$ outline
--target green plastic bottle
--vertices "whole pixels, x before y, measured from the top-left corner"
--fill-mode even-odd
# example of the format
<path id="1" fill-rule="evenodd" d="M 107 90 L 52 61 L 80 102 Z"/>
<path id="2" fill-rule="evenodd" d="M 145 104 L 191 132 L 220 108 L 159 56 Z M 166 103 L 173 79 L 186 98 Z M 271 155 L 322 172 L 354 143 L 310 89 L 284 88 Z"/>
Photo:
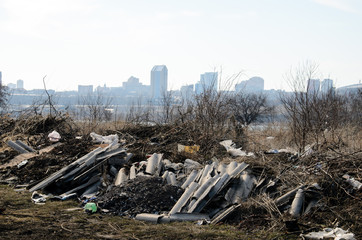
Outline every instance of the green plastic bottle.
<path id="1" fill-rule="evenodd" d="M 94 203 L 87 203 L 84 207 L 85 211 L 87 211 L 93 213 L 97 212 L 97 205 Z"/>

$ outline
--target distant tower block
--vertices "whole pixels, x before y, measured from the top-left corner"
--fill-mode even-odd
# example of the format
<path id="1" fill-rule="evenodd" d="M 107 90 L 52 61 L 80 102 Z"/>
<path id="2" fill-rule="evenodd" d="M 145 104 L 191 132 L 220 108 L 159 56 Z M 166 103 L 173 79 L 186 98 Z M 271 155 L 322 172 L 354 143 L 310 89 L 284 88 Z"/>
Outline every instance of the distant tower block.
<path id="1" fill-rule="evenodd" d="M 218 89 L 218 72 L 205 72 L 205 73 L 200 75 L 200 81 L 195 84 L 195 93 L 198 94 L 203 93 L 201 92 L 212 90 L 217 91 Z"/>
<path id="2" fill-rule="evenodd" d="M 324 79 L 321 84 L 321 92 L 326 93 L 332 90 L 333 90 L 333 80 L 331 79 Z"/>
<path id="3" fill-rule="evenodd" d="M 24 81 L 20 79 L 18 81 L 17 79 L 17 84 L 16 88 L 19 89 L 24 89 Z"/>
<path id="4" fill-rule="evenodd" d="M 166 66 L 164 65 L 157 65 L 153 67 L 151 71 L 151 88 L 152 98 L 155 99 L 159 99 L 167 92 L 168 78 L 168 70 Z"/>
<path id="5" fill-rule="evenodd" d="M 307 91 L 309 93 L 318 93 L 320 90 L 320 80 L 318 79 L 310 79 L 308 80 Z"/>

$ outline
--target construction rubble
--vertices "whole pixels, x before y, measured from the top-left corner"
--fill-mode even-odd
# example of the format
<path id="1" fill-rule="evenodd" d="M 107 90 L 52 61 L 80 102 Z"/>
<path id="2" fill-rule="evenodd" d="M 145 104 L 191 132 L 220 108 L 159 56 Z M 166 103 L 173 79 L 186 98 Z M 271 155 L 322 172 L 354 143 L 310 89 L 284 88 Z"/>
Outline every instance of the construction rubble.
<path id="1" fill-rule="evenodd" d="M 138 138 L 129 134 L 104 136 L 92 133 L 87 140 L 89 144 L 84 144 L 85 139 L 69 140 L 60 133 L 54 137 L 58 142 L 54 144 L 54 139 L 47 145 L 31 146 L 17 139 L 8 139 L 7 144 L 16 154 L 6 152 L 0 166 L 1 182 L 25 187 L 33 193 L 32 200 L 37 204 L 52 200 L 78 199 L 84 205 L 90 202 L 95 203 L 99 213 L 131 217 L 138 220 L 156 223 L 164 223 L 176 221 L 197 221 L 201 224 L 217 224 L 221 222 L 237 223 L 241 225 L 273 225 L 272 221 L 284 224 L 288 231 L 300 230 L 299 222 L 322 221 L 326 227 L 330 222 L 325 219 L 334 216 L 332 208 L 343 202 L 361 205 L 361 184 L 358 171 L 360 167 L 353 164 L 344 168 L 339 174 L 336 169 L 344 162 L 341 158 L 322 160 L 321 156 L 312 152 L 303 158 L 292 153 L 273 151 L 262 153 L 244 152 L 230 140 L 222 141 L 219 145 L 225 147 L 224 152 L 230 156 L 201 161 L 191 160 L 192 154 L 198 154 L 194 147 L 186 153 L 188 157 L 180 161 L 174 161 L 160 152 L 146 153 L 144 160 L 138 153 L 130 151 L 137 146 Z M 36 163 L 42 159 L 59 158 L 63 153 L 67 160 L 47 165 L 47 170 L 38 167 L 37 171 L 45 170 L 38 176 L 31 174 L 32 168 L 37 168 Z M 342 212 L 340 220 L 329 219 L 333 222 L 346 220 L 339 225 L 350 226 L 355 231 L 360 225 L 357 220 L 362 212 L 360 207 L 348 220 Z M 71 157 L 66 153 L 70 143 L 81 147 L 83 154 L 78 154 Z M 146 146 L 160 147 L 160 144 L 151 144 L 154 140 L 148 142 Z M 350 155 L 350 159 L 360 159 L 361 154 Z M 174 150 L 179 153 L 180 145 L 174 144 Z M 340 185 L 343 190 L 336 190 Z"/>

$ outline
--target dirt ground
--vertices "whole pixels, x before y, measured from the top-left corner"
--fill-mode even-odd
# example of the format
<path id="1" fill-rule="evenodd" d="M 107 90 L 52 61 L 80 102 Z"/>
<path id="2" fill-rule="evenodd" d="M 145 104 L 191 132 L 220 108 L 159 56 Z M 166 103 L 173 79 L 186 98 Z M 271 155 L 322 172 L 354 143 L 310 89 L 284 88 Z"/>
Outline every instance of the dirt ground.
<path id="1" fill-rule="evenodd" d="M 47 202 L 43 205 L 37 205 L 31 202 L 30 193 L 26 191 L 22 191 L 18 192 L 8 186 L 0 185 L 0 239 L 100 239 L 195 239 L 298 239 L 297 235 L 278 231 L 271 231 L 251 230 L 241 229 L 236 226 L 230 225 L 198 225 L 194 223 L 171 223 L 159 225 L 142 222 L 125 217 L 100 214 L 98 213 L 90 215 L 86 213 L 79 207 L 79 203 L 75 201 L 53 202 Z"/>

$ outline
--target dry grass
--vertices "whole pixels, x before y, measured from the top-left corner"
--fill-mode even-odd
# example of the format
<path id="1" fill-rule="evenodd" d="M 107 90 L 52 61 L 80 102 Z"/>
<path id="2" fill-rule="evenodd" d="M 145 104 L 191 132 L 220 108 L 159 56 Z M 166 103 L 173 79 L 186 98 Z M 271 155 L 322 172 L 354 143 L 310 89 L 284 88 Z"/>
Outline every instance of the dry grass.
<path id="1" fill-rule="evenodd" d="M 280 232 L 274 231 L 269 232 L 265 231 L 247 232 L 240 230 L 235 226 L 227 225 L 207 225 L 201 226 L 188 222 L 157 225 L 115 216 L 95 214 L 89 215 L 80 210 L 70 211 L 66 210 L 79 206 L 76 201 L 54 202 L 48 202 L 44 205 L 35 205 L 30 200 L 30 193 L 25 191 L 21 192 L 15 192 L 11 187 L 0 185 L 0 207 L 1 211 L 0 218 L 0 225 L 1 239 L 99 239 L 283 239 L 284 235 Z"/>

